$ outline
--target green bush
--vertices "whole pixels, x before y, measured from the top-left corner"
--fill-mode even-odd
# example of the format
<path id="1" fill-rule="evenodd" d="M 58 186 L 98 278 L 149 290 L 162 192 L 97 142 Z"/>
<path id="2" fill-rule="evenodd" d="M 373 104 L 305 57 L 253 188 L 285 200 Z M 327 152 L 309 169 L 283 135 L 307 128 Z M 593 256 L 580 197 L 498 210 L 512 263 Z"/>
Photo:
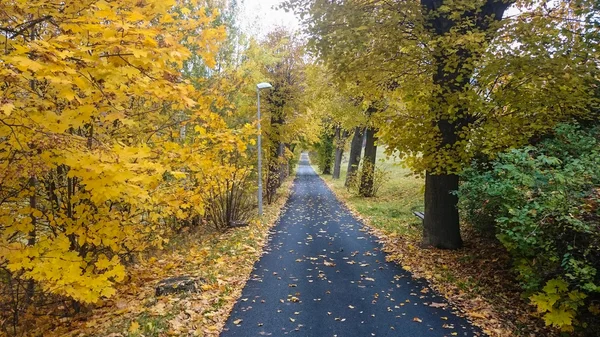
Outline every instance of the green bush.
<path id="1" fill-rule="evenodd" d="M 326 130 L 320 135 L 319 142 L 315 145 L 317 154 L 317 164 L 319 168 L 323 174 L 331 174 L 331 169 L 333 162 L 334 156 L 333 152 L 334 148 L 334 137 L 330 130 Z"/>
<path id="2" fill-rule="evenodd" d="M 483 170 L 481 164 L 475 164 L 462 175 L 462 183 L 459 190 L 461 214 L 466 221 L 481 230 L 494 233 L 512 256 L 519 281 L 524 291 L 524 296 L 529 298 L 548 324 L 569 332 L 574 326 L 589 327 L 582 317 L 593 318 L 598 312 L 597 307 L 600 291 L 600 207 L 600 129 L 583 130 L 575 125 L 562 125 L 555 130 L 554 136 L 535 145 L 513 150 L 500 155 Z"/>

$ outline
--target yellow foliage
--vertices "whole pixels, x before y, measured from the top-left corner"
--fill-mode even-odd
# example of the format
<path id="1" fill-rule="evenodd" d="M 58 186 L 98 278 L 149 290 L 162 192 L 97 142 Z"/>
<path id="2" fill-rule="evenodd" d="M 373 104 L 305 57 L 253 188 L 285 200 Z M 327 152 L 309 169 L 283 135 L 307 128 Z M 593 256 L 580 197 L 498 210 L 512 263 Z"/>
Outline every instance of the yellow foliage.
<path id="1" fill-rule="evenodd" d="M 113 1 L 67 0 L 54 5 L 42 0 L 1 2 L 0 23 L 7 37 L 0 42 L 3 52 L 0 57 L 0 189 L 0 266 L 35 282 L 46 292 L 66 296 L 81 302 L 91 303 L 114 294 L 114 285 L 125 278 L 124 258 L 153 246 L 161 247 L 171 222 L 201 216 L 204 211 L 207 182 L 230 174 L 229 159 L 245 152 L 252 129 L 230 130 L 220 116 L 210 111 L 217 92 L 198 90 L 182 77 L 181 70 L 193 46 L 207 65 L 214 65 L 216 52 L 225 35 L 224 28 L 212 26 L 215 13 L 206 14 L 201 1 L 129 0 Z M 183 128 L 201 130 L 201 136 L 172 137 Z"/>
<path id="2" fill-rule="evenodd" d="M 584 304 L 583 300 L 587 297 L 585 294 L 577 290 L 573 290 L 569 291 L 569 284 L 562 279 L 551 279 L 545 285 L 542 292 L 536 293 L 530 297 L 531 303 L 537 307 L 537 312 L 542 315 L 546 325 L 555 327 L 565 331 L 573 331 L 574 319 L 577 309 Z"/>

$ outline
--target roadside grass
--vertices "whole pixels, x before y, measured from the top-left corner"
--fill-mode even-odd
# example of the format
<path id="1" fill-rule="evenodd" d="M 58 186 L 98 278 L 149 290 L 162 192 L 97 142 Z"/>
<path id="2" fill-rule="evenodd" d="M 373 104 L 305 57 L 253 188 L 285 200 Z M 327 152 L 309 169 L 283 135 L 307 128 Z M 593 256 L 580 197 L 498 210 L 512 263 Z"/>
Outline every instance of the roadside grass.
<path id="1" fill-rule="evenodd" d="M 334 190 L 340 196 L 364 217 L 368 217 L 372 225 L 383 230 L 417 238 L 420 234 L 421 228 L 420 220 L 413 215 L 412 211 L 424 211 L 423 195 L 424 181 L 415 175 L 408 169 L 401 166 L 401 162 L 392 158 L 387 158 L 384 153 L 385 148 L 381 146 L 377 149 L 377 166 L 386 171 L 389 178 L 380 187 L 376 196 L 368 198 L 361 197 L 344 187 L 348 163 L 347 158 L 343 160 L 340 179 L 334 179 L 329 175 L 320 175 Z"/>
<path id="2" fill-rule="evenodd" d="M 321 177 L 338 197 L 355 215 L 363 220 L 380 240 L 387 254 L 387 259 L 399 264 L 405 269 L 412 272 L 414 277 L 425 278 L 435 290 L 445 297 L 471 321 L 491 337 L 522 336 L 541 336 L 548 337 L 557 336 L 557 332 L 547 329 L 529 304 L 520 296 L 521 292 L 512 269 L 511 260 L 503 247 L 497 241 L 481 235 L 467 224 L 461 224 L 464 248 L 452 251 L 436 249 L 424 249 L 420 247 L 422 235 L 422 223 L 412 212 L 424 210 L 424 179 L 415 175 L 408 169 L 403 167 L 398 159 L 388 157 L 384 154 L 385 146 L 379 146 L 377 153 L 377 166 L 388 172 L 389 179 L 384 182 L 375 197 L 366 198 L 358 196 L 344 186 L 347 168 L 347 159 L 342 162 L 340 179 L 332 179 L 332 175 L 323 175 L 314 167 Z"/>

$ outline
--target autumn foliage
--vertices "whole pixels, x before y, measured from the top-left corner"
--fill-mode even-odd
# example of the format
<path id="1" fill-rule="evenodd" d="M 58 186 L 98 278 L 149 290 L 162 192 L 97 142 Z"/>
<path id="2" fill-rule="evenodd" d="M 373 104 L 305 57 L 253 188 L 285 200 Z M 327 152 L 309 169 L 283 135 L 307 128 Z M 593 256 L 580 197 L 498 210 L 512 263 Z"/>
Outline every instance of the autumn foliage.
<path id="1" fill-rule="evenodd" d="M 597 130 L 585 145 L 577 125 L 598 123 L 598 5 L 591 0 L 569 1 L 490 0 L 352 1 L 286 0 L 282 6 L 301 15 L 309 41 L 281 27 L 265 35 L 263 41 L 248 40 L 238 32 L 229 11 L 238 2 L 222 0 L 7 0 L 0 2 L 0 331 L 18 334 L 36 317 L 33 312 L 51 302 L 70 312 L 116 297 L 119 284 L 145 284 L 131 269 L 160 269 L 163 265 L 148 256 L 191 228 L 222 232 L 237 224 L 253 222 L 257 178 L 264 180 L 266 202 L 275 202 L 300 148 L 318 147 L 323 171 L 339 176 L 346 141 L 353 137 L 347 185 L 361 195 L 373 197 L 388 176 L 376 166 L 376 146 L 381 142 L 418 176 L 425 177 L 425 213 L 422 238 L 424 246 L 452 249 L 462 246 L 457 205 L 468 222 L 497 238 L 511 256 L 523 293 L 547 324 L 568 333 L 598 322 L 598 150 Z M 213 261 L 222 275 L 228 262 L 243 264 L 246 273 L 269 227 L 264 224 L 248 228 L 244 244 L 235 242 L 242 234 L 223 235 L 236 240 L 189 249 L 192 257 L 207 260 L 185 262 L 205 269 Z M 563 148 L 545 139 L 563 128 L 576 137 L 577 155 L 559 156 Z M 261 91 L 263 150 L 255 144 L 256 82 L 270 82 L 273 88 Z M 215 279 L 203 289 L 228 296 L 231 289 L 209 271 L 201 271 Z M 257 151 L 263 151 L 266 166 L 262 173 L 254 170 Z M 216 334 L 219 330 L 204 313 L 205 333 Z M 242 278 L 231 268 L 226 271 L 239 288 Z M 364 133 L 365 153 L 359 166 Z M 176 252 L 182 269 L 186 259 Z M 241 258 L 237 252 L 254 254 Z"/>
<path id="2" fill-rule="evenodd" d="M 92 303 L 115 294 L 115 284 L 127 277 L 124 263 L 136 259 L 136 253 L 164 244 L 171 229 L 181 222 L 197 222 L 204 217 L 208 199 L 221 188 L 221 182 L 234 179 L 235 165 L 244 157 L 253 132 L 249 125 L 232 128 L 210 108 L 223 102 L 209 86 L 199 91 L 180 73 L 192 47 L 208 67 L 215 65 L 214 53 L 225 36 L 224 27 L 211 24 L 217 13 L 203 8 L 201 1 L 135 0 L 109 1 L 68 0 L 61 2 L 10 0 L 0 3 L 0 31 L 2 35 L 0 63 L 0 194 L 0 276 L 12 285 L 10 298 L 1 300 L 12 307 L 1 309 L 17 312 L 43 294 L 64 296 L 81 303 Z"/>

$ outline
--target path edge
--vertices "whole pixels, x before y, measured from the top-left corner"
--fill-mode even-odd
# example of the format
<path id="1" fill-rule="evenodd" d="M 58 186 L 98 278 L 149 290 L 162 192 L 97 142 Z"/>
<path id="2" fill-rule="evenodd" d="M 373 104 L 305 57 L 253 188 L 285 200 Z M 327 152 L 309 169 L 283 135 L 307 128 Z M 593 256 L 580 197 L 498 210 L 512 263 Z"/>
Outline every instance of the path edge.
<path id="1" fill-rule="evenodd" d="M 218 327 L 218 332 L 217 336 L 220 336 L 228 321 L 235 305 L 239 301 L 244 290 L 250 278 L 255 264 L 261 259 L 265 252 L 265 249 L 270 241 L 272 235 L 271 230 L 277 225 L 293 191 L 297 178 L 297 172 L 292 176 L 287 177 L 282 186 L 285 188 L 280 191 L 282 192 L 275 205 L 275 212 L 269 216 L 262 234 L 261 241 L 257 250 L 259 253 L 254 258 L 251 263 L 251 267 L 245 276 L 243 282 L 237 284 L 231 295 L 236 300 L 228 302 L 229 309 L 228 307 L 225 312 L 226 318 L 222 321 L 222 325 Z"/>

